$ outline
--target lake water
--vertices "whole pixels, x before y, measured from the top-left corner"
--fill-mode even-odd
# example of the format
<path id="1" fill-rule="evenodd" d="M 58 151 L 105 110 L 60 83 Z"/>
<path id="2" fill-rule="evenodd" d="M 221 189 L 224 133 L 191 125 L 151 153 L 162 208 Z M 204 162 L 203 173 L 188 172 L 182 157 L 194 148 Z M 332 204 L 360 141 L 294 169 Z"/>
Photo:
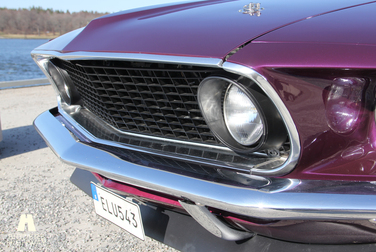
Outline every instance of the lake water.
<path id="1" fill-rule="evenodd" d="M 38 40 L 30 39 L 0 39 L 0 82 L 5 81 L 23 80 L 28 79 L 45 78 L 45 76 L 30 56 L 30 52 L 35 48 L 42 44 L 47 42 L 49 40 L 36 39 Z"/>

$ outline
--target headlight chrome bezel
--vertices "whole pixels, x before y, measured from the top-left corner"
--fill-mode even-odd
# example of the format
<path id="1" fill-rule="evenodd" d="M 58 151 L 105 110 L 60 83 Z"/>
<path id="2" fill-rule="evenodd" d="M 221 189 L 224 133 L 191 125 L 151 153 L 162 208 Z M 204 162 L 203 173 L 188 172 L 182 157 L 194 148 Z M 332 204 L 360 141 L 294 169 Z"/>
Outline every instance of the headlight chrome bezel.
<path id="1" fill-rule="evenodd" d="M 241 154 L 249 154 L 261 150 L 267 150 L 269 149 L 278 150 L 282 144 L 287 140 L 287 133 L 286 128 L 280 115 L 271 101 L 259 87 L 252 80 L 241 77 L 237 79 L 219 76 L 210 76 L 201 82 L 198 89 L 198 101 L 200 109 L 207 124 L 215 136 L 225 145 L 234 151 Z M 256 142 L 248 145 L 243 145 L 234 138 L 227 126 L 225 120 L 223 104 L 226 93 L 231 85 L 234 85 L 241 90 L 254 105 L 260 116 L 263 126 L 263 133 Z"/>
<path id="2" fill-rule="evenodd" d="M 36 63 L 40 68 L 49 80 L 58 96 L 61 96 L 61 101 L 69 105 L 78 104 L 81 102 L 81 98 L 73 82 L 69 76 L 67 72 L 53 62 L 55 58 L 47 55 L 38 55 L 32 53 L 32 57 Z M 53 70 L 56 76 L 54 77 L 52 72 Z"/>

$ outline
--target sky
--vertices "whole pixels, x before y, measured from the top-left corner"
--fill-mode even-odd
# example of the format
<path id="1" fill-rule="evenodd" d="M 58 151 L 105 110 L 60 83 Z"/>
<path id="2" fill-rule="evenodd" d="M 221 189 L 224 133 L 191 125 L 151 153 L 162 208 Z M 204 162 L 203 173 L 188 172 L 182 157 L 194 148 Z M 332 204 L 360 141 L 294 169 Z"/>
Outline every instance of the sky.
<path id="1" fill-rule="evenodd" d="M 37 7 L 41 7 L 44 9 L 51 8 L 55 10 L 67 11 L 74 12 L 85 11 L 110 12 L 110 13 L 124 10 L 146 6 L 168 3 L 177 2 L 181 2 L 185 0 L 62 0 L 58 1 L 44 0 L 15 0 L 9 1 L 4 1 L 0 1 L 0 7 L 5 7 L 10 9 L 27 8 L 34 6 Z M 188 0 L 191 2 L 193 0 Z"/>

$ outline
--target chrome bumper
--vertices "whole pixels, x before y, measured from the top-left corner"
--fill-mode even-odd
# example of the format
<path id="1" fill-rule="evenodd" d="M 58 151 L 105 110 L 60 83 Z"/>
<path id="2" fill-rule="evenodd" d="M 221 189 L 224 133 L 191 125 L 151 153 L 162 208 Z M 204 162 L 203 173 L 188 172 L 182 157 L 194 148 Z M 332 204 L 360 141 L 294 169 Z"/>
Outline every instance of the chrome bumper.
<path id="1" fill-rule="evenodd" d="M 79 141 L 50 111 L 46 111 L 34 120 L 34 125 L 49 146 L 63 162 L 82 169 L 98 173 L 108 178 L 140 187 L 164 193 L 173 196 L 186 199 L 199 204 L 254 218 L 272 220 L 368 220 L 373 221 L 376 217 L 376 183 L 370 182 L 321 181 L 313 180 L 281 179 L 269 179 L 269 183 L 259 188 L 251 188 L 246 186 L 226 184 L 196 178 L 139 165 L 125 161 L 110 153 L 87 145 Z"/>

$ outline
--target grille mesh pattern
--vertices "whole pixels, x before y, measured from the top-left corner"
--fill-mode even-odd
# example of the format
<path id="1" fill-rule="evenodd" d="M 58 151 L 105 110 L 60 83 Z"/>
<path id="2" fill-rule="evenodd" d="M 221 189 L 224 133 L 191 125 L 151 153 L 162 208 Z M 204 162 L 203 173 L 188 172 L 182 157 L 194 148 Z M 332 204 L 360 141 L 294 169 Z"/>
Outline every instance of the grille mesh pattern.
<path id="1" fill-rule="evenodd" d="M 197 98 L 197 89 L 201 81 L 212 73 L 216 69 L 168 64 L 115 61 L 79 61 L 71 62 L 55 59 L 53 63 L 67 71 L 81 96 L 85 107 L 114 127 L 122 131 L 131 132 L 182 140 L 220 145 L 207 126 L 199 109 Z"/>

